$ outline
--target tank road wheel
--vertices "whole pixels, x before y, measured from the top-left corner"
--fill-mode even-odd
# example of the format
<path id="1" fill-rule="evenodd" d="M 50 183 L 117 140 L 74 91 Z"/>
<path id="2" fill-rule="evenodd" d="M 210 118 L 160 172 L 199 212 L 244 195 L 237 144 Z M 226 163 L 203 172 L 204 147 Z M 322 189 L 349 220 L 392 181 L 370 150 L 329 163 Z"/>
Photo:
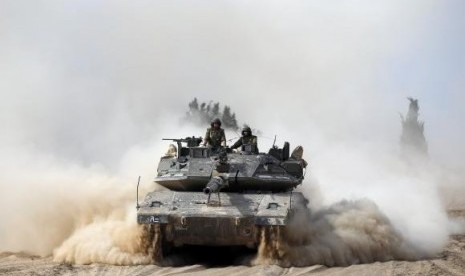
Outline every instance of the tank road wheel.
<path id="1" fill-rule="evenodd" d="M 277 263 L 281 262 L 284 255 L 285 255 L 286 249 L 285 251 L 286 246 L 284 238 L 285 231 L 284 226 L 274 225 L 270 226 L 261 226 L 261 237 L 259 246 L 258 250 L 258 254 L 261 258 L 271 262 L 272 263 Z"/>

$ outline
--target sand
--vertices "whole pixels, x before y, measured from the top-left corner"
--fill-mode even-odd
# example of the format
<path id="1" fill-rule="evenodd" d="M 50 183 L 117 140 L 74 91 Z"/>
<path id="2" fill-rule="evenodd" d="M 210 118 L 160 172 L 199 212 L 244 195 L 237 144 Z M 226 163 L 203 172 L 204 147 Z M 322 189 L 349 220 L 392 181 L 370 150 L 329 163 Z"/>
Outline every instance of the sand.
<path id="1" fill-rule="evenodd" d="M 215 267 L 200 264 L 177 267 L 161 267 L 153 265 L 118 266 L 101 264 L 81 265 L 60 264 L 52 261 L 52 257 L 40 257 L 29 255 L 25 253 L 16 253 L 6 252 L 0 253 L 0 275 L 136 275 L 140 276 L 145 275 L 263 275 L 379 275 L 465 275 L 465 235 L 452 235 L 446 248 L 439 254 L 433 258 L 412 262 L 402 261 L 377 262 L 369 264 L 353 265 L 346 267 L 327 267 L 320 265 L 305 267 L 296 267 L 284 268 L 274 265 L 264 265 L 250 266 L 234 265 Z M 465 217 L 465 210 L 450 212 L 454 216 Z"/>

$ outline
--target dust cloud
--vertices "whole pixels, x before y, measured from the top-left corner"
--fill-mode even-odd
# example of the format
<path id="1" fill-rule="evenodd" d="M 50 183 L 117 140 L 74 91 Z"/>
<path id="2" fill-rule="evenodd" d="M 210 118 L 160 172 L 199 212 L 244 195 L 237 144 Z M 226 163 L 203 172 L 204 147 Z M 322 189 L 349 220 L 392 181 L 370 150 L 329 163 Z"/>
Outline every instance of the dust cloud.
<path id="1" fill-rule="evenodd" d="M 282 238 L 276 240 L 274 245 L 266 245 L 267 241 L 260 247 L 257 258 L 254 260 L 254 264 L 275 264 L 286 267 L 295 266 L 309 266 L 319 264 L 327 266 L 346 266 L 354 264 L 369 263 L 378 261 L 401 260 L 416 260 L 421 258 L 430 257 L 437 252 L 421 252 L 416 250 L 415 246 L 404 239 L 402 234 L 396 230 L 387 217 L 383 215 L 374 203 L 369 200 L 360 200 L 356 201 L 342 201 L 327 208 L 316 212 L 310 216 L 299 214 L 291 221 Z M 275 256 L 271 255 L 269 251 L 276 251 Z"/>
<path id="2" fill-rule="evenodd" d="M 395 259 L 414 259 L 431 257 L 441 251 L 451 233 L 463 233 L 463 222 L 448 219 L 446 209 L 462 208 L 465 191 L 462 160 L 465 153 L 463 123 L 463 82 L 447 63 L 455 53 L 462 54 L 462 30 L 455 30 L 464 16 L 451 14 L 455 9 L 445 3 L 392 1 L 349 1 L 337 4 L 302 1 L 283 4 L 276 1 L 201 2 L 194 5 L 190 1 L 160 2 L 143 1 L 129 6 L 125 1 L 64 3 L 7 0 L 0 3 L 0 96 L 0 122 L 2 129 L 0 140 L 0 251 L 21 251 L 54 258 L 57 262 L 79 263 L 138 264 L 149 263 L 135 218 L 135 181 L 142 174 L 141 195 L 155 187 L 151 183 L 158 157 L 168 146 L 159 142 L 162 137 L 175 138 L 204 134 L 205 129 L 182 129 L 177 126 L 191 99 L 222 101 L 237 112 L 238 120 L 263 131 L 258 143 L 263 151 L 271 146 L 276 133 L 278 146 L 285 141 L 305 147 L 304 158 L 310 163 L 306 181 L 300 189 L 310 200 L 311 214 L 298 217 L 292 223 L 290 239 L 280 243 L 278 255 L 259 251 L 256 263 L 274 263 L 277 255 L 282 266 L 316 264 L 339 265 Z M 405 110 L 405 96 L 419 97 L 431 162 L 411 168 L 399 161 L 397 151 L 401 126 L 397 113 Z M 438 98 L 436 88 L 451 91 Z M 456 49 L 444 48 L 439 43 L 458 45 Z M 442 28 L 452 35 L 445 37 Z M 227 132 L 228 139 L 237 135 Z M 426 68 L 438 68 L 439 73 Z"/>
<path id="3" fill-rule="evenodd" d="M 410 163 L 403 163 L 399 156 L 392 156 L 388 153 L 373 157 L 373 151 L 368 151 L 361 146 L 356 149 L 341 146 L 332 149 L 326 148 L 326 152 L 321 154 L 319 163 L 311 163 L 312 176 L 300 189 L 309 200 L 310 213 L 303 211 L 297 212 L 282 236 L 275 235 L 273 241 L 264 239 L 253 264 L 277 264 L 284 267 L 323 264 L 327 266 L 346 266 L 355 264 L 394 260 L 406 260 L 410 261 L 436 257 L 447 244 L 449 235 L 465 233 L 465 223 L 463 219 L 451 218 L 446 211 L 450 205 L 449 199 L 442 196 L 443 186 L 438 184 L 444 176 L 444 172 L 433 164 L 426 165 L 419 161 L 420 166 L 415 166 Z"/>
<path id="4" fill-rule="evenodd" d="M 76 264 L 83 264 L 100 263 L 120 265 L 131 265 L 148 264 L 152 263 L 152 258 L 146 251 L 147 246 L 144 242 L 144 232 L 142 226 L 138 225 L 134 222 L 135 212 L 128 211 L 125 220 L 122 218 L 106 218 L 96 219 L 91 223 L 75 230 L 59 247 L 54 250 L 53 257 L 53 261 Z"/>
<path id="5" fill-rule="evenodd" d="M 409 163 L 403 163 L 398 157 L 386 160 L 387 152 L 383 161 L 379 158 L 367 157 L 360 148 L 355 151 L 345 148 L 345 156 L 340 156 L 341 147 L 333 151 L 329 149 L 326 155 L 332 166 L 325 167 L 325 158 L 320 159 L 321 164 L 315 164 L 314 173 L 320 177 L 313 178 L 300 188 L 310 201 L 309 212 L 302 210 L 294 214 L 288 228 L 280 230 L 283 234 L 274 233 L 273 240 L 263 239 L 253 264 L 275 264 L 286 267 L 295 266 L 307 266 L 322 264 L 330 267 L 395 260 L 404 260 L 411 261 L 432 258 L 438 255 L 447 244 L 449 235 L 465 233 L 465 220 L 457 218 L 450 217 L 446 211 L 451 202 L 440 193 L 445 187 L 437 184 L 445 172 L 431 164 L 427 167 L 416 167 Z M 322 181 L 331 181 L 326 185 L 318 185 Z"/>
<path id="6" fill-rule="evenodd" d="M 14 184 L 3 197 L 2 210 L 10 210 L 1 214 L 2 224 L 0 242 L 2 251 L 24 252 L 29 254 L 45 256 L 53 255 L 55 261 L 59 262 L 83 264 L 102 263 L 125 265 L 150 263 L 151 258 L 146 255 L 142 237 L 143 231 L 136 222 L 135 215 L 136 193 L 136 180 L 121 176 L 109 175 L 100 168 L 82 168 L 78 166 L 65 166 L 52 160 L 45 161 L 38 159 L 25 161 L 29 167 L 28 174 L 21 173 L 16 162 L 8 165 L 10 170 L 3 174 L 3 179 L 9 178 Z M 140 196 L 157 187 L 147 179 L 141 185 Z"/>

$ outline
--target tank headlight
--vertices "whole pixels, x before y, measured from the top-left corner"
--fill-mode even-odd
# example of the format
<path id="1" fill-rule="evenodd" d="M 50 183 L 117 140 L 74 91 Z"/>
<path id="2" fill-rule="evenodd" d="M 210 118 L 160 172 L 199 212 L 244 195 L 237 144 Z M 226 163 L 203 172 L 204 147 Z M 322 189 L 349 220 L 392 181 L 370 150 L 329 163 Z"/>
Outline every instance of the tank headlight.
<path id="1" fill-rule="evenodd" d="M 269 203 L 267 209 L 275 210 L 278 209 L 279 205 L 278 203 Z"/>
<path id="2" fill-rule="evenodd" d="M 163 204 L 159 201 L 152 201 L 150 205 L 150 207 L 158 208 Z"/>

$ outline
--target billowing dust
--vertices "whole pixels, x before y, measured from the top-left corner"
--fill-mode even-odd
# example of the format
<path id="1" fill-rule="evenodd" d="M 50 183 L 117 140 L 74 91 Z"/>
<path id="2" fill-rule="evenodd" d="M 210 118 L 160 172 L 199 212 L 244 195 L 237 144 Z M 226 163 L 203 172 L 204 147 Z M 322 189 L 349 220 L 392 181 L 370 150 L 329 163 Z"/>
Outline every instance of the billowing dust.
<path id="1" fill-rule="evenodd" d="M 50 171 L 50 164 L 35 162 L 37 172 L 27 175 L 14 170 L 15 164 L 11 164 L 12 169 L 3 175 L 6 184 L 10 174 L 12 182 L 17 184 L 0 203 L 4 211 L 9 206 L 15 206 L 14 211 L 0 213 L 2 222 L 0 240 L 0 251 L 24 252 L 44 256 L 52 255 L 55 262 L 78 264 L 101 263 L 119 265 L 151 264 L 158 249 L 152 247 L 154 237 L 146 236 L 147 231 L 136 223 L 135 192 L 135 180 L 131 179 L 111 177 L 97 169 L 57 166 L 55 171 Z M 353 264 L 392 260 L 412 260 L 433 256 L 441 251 L 440 247 L 425 250 L 425 246 L 412 238 L 412 234 L 398 227 L 388 219 L 373 201 L 367 200 L 340 201 L 331 205 L 315 204 L 316 195 L 306 195 L 313 204 L 310 212 L 303 210 L 296 212 L 287 229 L 276 227 L 263 230 L 256 258 L 245 258 L 247 265 L 264 264 L 277 264 L 281 266 L 306 266 L 314 264 L 321 264 L 329 266 L 344 266 Z M 168 265 L 183 265 L 188 256 L 169 258 Z M 141 187 L 140 196 L 144 195 L 156 187 L 147 180 Z M 452 225 L 448 233 L 463 233 L 464 223 Z M 428 234 L 428 238 L 438 240 L 443 234 Z M 447 229 L 447 224 L 439 227 Z M 21 197 L 21 201 L 12 200 Z M 38 180 L 31 176 L 38 176 Z M 406 214 L 407 218 L 413 214 Z"/>
<path id="2" fill-rule="evenodd" d="M 102 263 L 120 265 L 126 265 L 147 264 L 151 263 L 151 258 L 147 252 L 148 247 L 144 242 L 144 234 L 143 227 L 136 223 L 136 213 L 133 189 L 118 189 L 114 188 L 105 192 L 98 196 L 91 199 L 87 202 L 86 208 L 77 211 L 82 213 L 78 216 L 79 220 L 73 222 L 74 226 L 73 229 L 60 245 L 53 250 L 54 261 L 60 262 L 81 264 Z"/>
<path id="3" fill-rule="evenodd" d="M 53 251 L 54 261 L 60 262 L 81 264 L 102 263 L 121 265 L 126 265 L 147 264 L 151 263 L 151 258 L 145 249 L 149 247 L 144 243 L 142 227 L 133 222 L 135 215 L 131 216 L 116 218 L 96 219 L 91 223 L 77 229 L 57 248 Z"/>
<path id="4" fill-rule="evenodd" d="M 428 253 L 418 251 L 414 245 L 407 243 L 399 232 L 395 230 L 388 220 L 379 210 L 375 204 L 368 200 L 352 201 L 345 201 L 335 204 L 330 207 L 311 214 L 303 209 L 295 213 L 292 221 L 287 229 L 276 227 L 263 229 L 259 248 L 256 258 L 249 264 L 275 264 L 286 267 L 291 266 L 307 266 L 317 264 L 322 264 L 328 266 L 345 266 L 353 264 L 393 260 L 414 260 L 419 258 L 428 257 Z M 148 264 L 153 263 L 153 255 L 158 254 L 159 250 L 152 247 L 153 239 L 157 238 L 156 233 L 145 230 L 135 223 L 135 211 L 127 208 L 120 213 L 113 211 L 108 212 L 104 215 L 95 216 L 86 224 L 76 228 L 66 240 L 57 248 L 53 252 L 54 260 L 58 262 L 74 263 L 78 264 L 103 263 L 121 265 Z M 170 258 L 166 261 L 171 265 L 182 265 L 184 261 Z"/>
<path id="5" fill-rule="evenodd" d="M 35 255 L 46 256 L 53 255 L 54 261 L 78 264 L 103 263 L 122 265 L 146 264 L 151 262 L 145 251 L 142 238 L 142 229 L 136 222 L 136 179 L 121 177 L 110 177 L 99 168 L 83 168 L 76 166 L 66 166 L 57 164 L 53 161 L 33 159 L 24 162 L 32 169 L 26 174 L 22 173 L 18 164 L 11 162 L 11 168 L 3 174 L 0 188 L 2 189 L 0 207 L 10 211 L 0 213 L 0 252 L 23 252 Z M 140 193 L 141 197 L 156 187 L 147 180 L 141 187 Z"/>
<path id="6" fill-rule="evenodd" d="M 343 201 L 311 214 L 304 211 L 297 212 L 287 229 L 282 229 L 275 227 L 262 232 L 262 241 L 254 264 L 277 264 L 281 266 L 308 266 L 318 264 L 329 266 L 345 266 L 354 264 L 393 260 L 413 260 L 425 256 L 412 245 L 407 243 L 399 232 L 394 229 L 388 219 L 380 211 L 375 204 L 368 200 L 351 201 Z"/>
<path id="7" fill-rule="evenodd" d="M 438 252 L 423 252 L 404 239 L 401 233 L 397 231 L 374 203 L 368 200 L 343 201 L 310 213 L 304 209 L 296 212 L 287 229 L 276 227 L 263 230 L 257 256 L 247 264 L 253 265 L 262 264 L 277 264 L 281 266 L 307 266 L 317 264 L 329 266 L 345 266 L 353 264 L 393 260 L 413 260 L 430 256 Z M 45 251 L 32 253 L 53 254 L 54 261 L 75 264 L 103 263 L 117 265 L 153 264 L 153 255 L 159 251 L 152 247 L 154 237 L 148 237 L 146 231 L 136 223 L 136 213 L 132 189 L 108 186 L 100 189 L 98 194 L 76 195 L 72 198 L 56 200 L 53 211 L 44 209 L 49 213 L 45 214 L 36 209 L 37 218 L 48 216 L 48 229 L 62 229 L 56 237 L 57 231 L 40 231 L 41 239 L 55 239 L 55 245 L 50 252 Z M 182 261 L 176 264 L 176 259 L 172 259 L 167 262 L 171 265 L 183 265 Z"/>

